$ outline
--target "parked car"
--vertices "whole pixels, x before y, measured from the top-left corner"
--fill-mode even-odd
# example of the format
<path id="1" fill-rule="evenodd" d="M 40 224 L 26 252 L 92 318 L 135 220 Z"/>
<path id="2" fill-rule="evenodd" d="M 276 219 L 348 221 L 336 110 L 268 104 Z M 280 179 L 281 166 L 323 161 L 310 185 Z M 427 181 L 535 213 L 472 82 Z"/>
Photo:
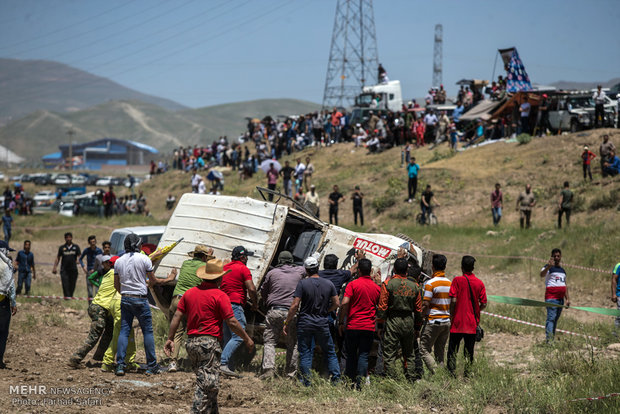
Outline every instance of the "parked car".
<path id="1" fill-rule="evenodd" d="M 72 201 L 76 198 L 84 194 L 85 192 L 81 190 L 73 190 L 66 192 L 62 197 L 63 202 L 67 202 Z"/>
<path id="2" fill-rule="evenodd" d="M 33 212 L 39 213 L 53 211 L 57 211 L 60 206 L 61 201 L 57 198 L 56 194 L 52 191 L 48 190 L 37 192 L 33 198 Z"/>
<path id="3" fill-rule="evenodd" d="M 72 202 L 62 202 L 60 205 L 59 211 L 58 211 L 60 215 L 66 216 L 69 217 L 73 217 L 74 215 L 74 203 Z"/>
<path id="4" fill-rule="evenodd" d="M 36 193 L 33 199 L 35 201 L 43 199 L 56 198 L 56 195 L 54 191 L 48 190 L 44 190 Z"/>
<path id="5" fill-rule="evenodd" d="M 81 185 L 86 185 L 87 179 L 87 178 L 81 175 L 77 175 L 75 174 L 71 176 L 71 184 L 74 185 L 78 184 Z"/>
<path id="6" fill-rule="evenodd" d="M 54 182 L 54 184 L 59 185 L 67 185 L 72 183 L 71 178 L 72 177 L 67 174 L 59 174 L 55 177 Z"/>
<path id="7" fill-rule="evenodd" d="M 109 176 L 105 177 L 103 177 L 98 179 L 95 184 L 97 186 L 107 186 L 112 185 L 112 179 L 115 177 Z"/>
<path id="8" fill-rule="evenodd" d="M 97 180 L 100 178 L 99 176 L 95 174 L 85 173 L 83 174 L 82 174 L 86 179 L 85 185 L 93 186 L 96 185 Z"/>
<path id="9" fill-rule="evenodd" d="M 580 130 L 592 128 L 594 125 L 594 111 L 595 107 L 591 91 L 559 91 L 559 92 L 549 93 L 550 97 L 549 112 L 549 120 L 551 127 L 554 131 L 558 130 L 576 132 Z M 604 126 L 613 127 L 616 116 L 616 103 L 606 96 Z"/>
<path id="10" fill-rule="evenodd" d="M 84 215 L 88 214 L 93 215 L 100 215 L 100 206 L 95 192 L 89 192 L 91 193 L 83 194 L 78 196 L 73 199 L 73 203 L 78 204 L 77 210 L 79 215 Z"/>
<path id="11" fill-rule="evenodd" d="M 111 253 L 114 255 L 125 250 L 124 247 L 124 241 L 128 234 L 135 234 L 140 236 L 143 244 L 149 244 L 154 246 L 158 245 L 163 234 L 166 228 L 165 226 L 140 226 L 138 227 L 131 227 L 116 229 L 113 231 L 110 237 L 111 247 Z"/>
<path id="12" fill-rule="evenodd" d="M 120 186 L 124 185 L 125 178 L 114 177 L 111 180 L 111 185 L 116 186 Z"/>
<path id="13" fill-rule="evenodd" d="M 46 173 L 39 173 L 37 174 L 33 174 L 32 177 L 32 182 L 33 182 L 37 185 L 46 185 L 53 184 L 51 177 L 51 175 Z"/>

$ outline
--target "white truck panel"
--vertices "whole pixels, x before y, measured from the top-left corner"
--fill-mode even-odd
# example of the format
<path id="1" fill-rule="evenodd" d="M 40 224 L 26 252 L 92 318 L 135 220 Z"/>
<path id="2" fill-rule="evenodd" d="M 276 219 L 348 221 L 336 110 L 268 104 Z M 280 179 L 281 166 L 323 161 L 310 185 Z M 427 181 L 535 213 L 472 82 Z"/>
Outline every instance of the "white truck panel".
<path id="1" fill-rule="evenodd" d="M 323 249 L 320 253 L 321 267 L 322 269 L 322 261 L 327 254 L 334 254 L 339 257 L 339 268 L 343 268 L 348 269 L 353 264 L 352 260 L 356 250 L 360 249 L 364 251 L 366 258 L 372 262 L 374 271 L 380 270 L 383 281 L 391 272 L 391 267 L 400 246 L 408 242 L 395 236 L 383 234 L 368 234 L 358 233 L 336 226 L 330 225 L 323 240 L 327 241 Z M 422 264 L 422 252 L 415 246 L 418 262 Z"/>
<path id="2" fill-rule="evenodd" d="M 190 193 L 182 196 L 168 224 L 158 247 L 166 246 L 183 237 L 183 241 L 166 256 L 156 270 L 156 277 L 165 277 L 173 267 L 179 268 L 183 262 L 189 258 L 187 253 L 193 250 L 198 243 L 214 248 L 216 257 L 229 260 L 234 246 L 242 245 L 248 250 L 254 252 L 254 256 L 249 256 L 247 266 L 252 272 L 254 283 L 258 285 L 261 276 L 272 259 L 280 238 L 288 210 L 288 207 L 249 198 L 195 194 Z"/>

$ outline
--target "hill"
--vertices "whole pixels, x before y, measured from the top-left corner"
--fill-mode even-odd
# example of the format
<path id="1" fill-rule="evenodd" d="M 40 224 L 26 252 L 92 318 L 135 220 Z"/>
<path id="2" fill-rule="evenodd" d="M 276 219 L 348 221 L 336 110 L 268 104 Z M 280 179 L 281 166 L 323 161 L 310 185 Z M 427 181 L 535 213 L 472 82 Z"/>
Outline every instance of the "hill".
<path id="1" fill-rule="evenodd" d="M 104 78 L 57 62 L 37 60 L 0 59 L 0 124 L 21 117 L 38 110 L 57 112 L 65 112 L 83 109 L 112 100 L 137 100 L 156 105 L 171 110 L 179 110 L 187 107 L 170 100 L 141 93 Z"/>
<path id="2" fill-rule="evenodd" d="M 196 122 L 209 127 L 213 134 L 219 136 L 221 135 L 236 136 L 247 130 L 248 118 L 262 118 L 268 115 L 275 117 L 281 115 L 287 116 L 292 115 L 303 114 L 320 110 L 321 106 L 315 103 L 301 100 L 281 98 L 282 99 L 266 99 L 231 103 L 205 107 L 193 110 L 185 110 L 178 112 L 183 116 Z"/>
<path id="3" fill-rule="evenodd" d="M 309 112 L 319 108 L 318 104 L 288 99 L 269 99 L 213 106 L 195 110 L 169 111 L 159 106 L 139 101 L 111 101 L 82 110 L 65 113 L 46 111 L 37 111 L 25 117 L 9 123 L 0 129 L 0 139 L 10 150 L 31 161 L 37 162 L 41 156 L 58 150 L 58 145 L 66 143 L 66 131 L 71 126 L 76 132 L 74 139 L 78 144 L 105 137 L 113 137 L 138 141 L 152 146 L 164 152 L 181 145 L 205 144 L 222 135 L 236 136 L 245 130 L 247 122 L 244 117 L 262 117 L 268 114 L 276 115 L 281 113 L 290 114 Z"/>
<path id="4" fill-rule="evenodd" d="M 612 87 L 620 83 L 620 78 L 615 78 L 605 82 L 581 82 L 567 81 L 561 80 L 557 82 L 551 84 L 559 89 L 580 90 L 588 90 L 595 89 L 599 83 L 605 88 Z"/>

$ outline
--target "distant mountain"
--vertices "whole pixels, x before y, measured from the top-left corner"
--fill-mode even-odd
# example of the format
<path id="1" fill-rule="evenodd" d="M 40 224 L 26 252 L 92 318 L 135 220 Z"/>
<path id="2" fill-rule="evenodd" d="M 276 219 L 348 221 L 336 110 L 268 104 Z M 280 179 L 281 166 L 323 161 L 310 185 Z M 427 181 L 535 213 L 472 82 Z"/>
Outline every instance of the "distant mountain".
<path id="1" fill-rule="evenodd" d="M 605 82 L 581 82 L 563 81 L 563 80 L 550 84 L 554 86 L 559 89 L 578 90 L 590 90 L 596 88 L 599 83 L 605 88 L 610 88 L 620 83 L 620 78 L 615 78 Z"/>
<path id="2" fill-rule="evenodd" d="M 322 105 L 311 102 L 300 100 L 281 98 L 283 99 L 268 99 L 238 102 L 205 107 L 197 109 L 179 111 L 179 113 L 189 119 L 207 126 L 214 136 L 226 135 L 236 137 L 247 130 L 248 119 L 257 118 L 261 119 L 268 115 L 275 117 L 280 115 L 284 116 L 304 114 L 320 110 Z"/>
<path id="3" fill-rule="evenodd" d="M 28 60 L 0 59 L 0 124 L 26 115 L 38 110 L 58 112 L 68 112 L 83 109 L 113 100 L 136 100 L 160 106 L 170 110 L 186 109 L 186 107 L 173 101 L 141 93 L 109 80 L 57 62 L 38 60 Z"/>
<path id="4" fill-rule="evenodd" d="M 289 99 L 268 99 L 206 107 L 194 110 L 170 111 L 158 106 L 138 101 L 117 101 L 107 102 L 87 109 L 64 113 L 48 111 L 36 111 L 22 118 L 9 123 L 0 129 L 0 142 L 14 152 L 31 161 L 39 161 L 41 156 L 58 150 L 58 145 L 67 143 L 68 138 L 66 132 L 71 127 L 76 132 L 72 139 L 79 143 L 106 137 L 135 140 L 152 146 L 163 152 L 182 145 L 206 144 L 223 135 L 234 138 L 246 130 L 247 118 L 307 113 L 319 109 L 320 105 L 314 103 Z"/>

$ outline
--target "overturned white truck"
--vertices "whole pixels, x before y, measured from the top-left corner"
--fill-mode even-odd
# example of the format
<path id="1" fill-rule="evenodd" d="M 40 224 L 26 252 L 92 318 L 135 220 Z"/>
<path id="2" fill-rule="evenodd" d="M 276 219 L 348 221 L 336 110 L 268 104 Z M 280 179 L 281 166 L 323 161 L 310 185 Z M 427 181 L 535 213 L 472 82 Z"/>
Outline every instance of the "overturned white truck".
<path id="1" fill-rule="evenodd" d="M 425 272 L 429 274 L 430 252 L 426 251 L 404 236 L 397 237 L 392 235 L 359 233 L 326 223 L 314 217 L 309 209 L 278 193 L 275 202 L 262 201 L 246 197 L 238 197 L 215 195 L 183 194 L 167 225 L 158 247 L 162 247 L 184 238 L 161 262 L 155 272 L 156 277 L 164 278 L 174 268 L 179 268 L 197 244 L 203 244 L 213 248 L 217 258 L 229 259 L 234 246 L 241 245 L 254 254 L 248 258 L 247 265 L 252 273 L 254 285 L 259 289 L 264 277 L 271 267 L 277 265 L 277 257 L 282 250 L 289 250 L 293 255 L 295 263 L 301 265 L 306 258 L 315 252 L 319 254 L 320 264 L 326 254 L 338 255 L 340 268 L 347 269 L 353 265 L 355 249 L 362 249 L 371 261 L 375 270 L 380 270 L 383 278 L 390 274 L 392 264 L 399 248 L 405 245 L 410 245 L 410 257 L 422 265 Z M 261 344 L 264 317 L 260 312 L 254 313 L 247 307 L 246 314 L 248 325 L 247 330 Z M 158 307 L 166 313 L 171 301 L 174 283 L 170 285 L 157 286 L 151 290 Z M 260 194 L 266 194 L 269 190 L 259 188 Z"/>

